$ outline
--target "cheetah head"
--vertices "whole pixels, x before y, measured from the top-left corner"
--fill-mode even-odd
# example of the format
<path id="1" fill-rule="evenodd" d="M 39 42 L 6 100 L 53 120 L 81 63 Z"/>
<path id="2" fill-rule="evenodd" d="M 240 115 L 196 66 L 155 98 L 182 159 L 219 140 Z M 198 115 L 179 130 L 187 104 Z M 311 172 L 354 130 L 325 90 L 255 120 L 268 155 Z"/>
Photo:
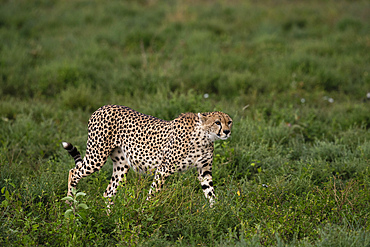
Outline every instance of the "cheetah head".
<path id="1" fill-rule="evenodd" d="M 231 134 L 232 120 L 229 115 L 226 114 L 222 112 L 210 112 L 208 113 L 200 113 L 198 114 L 200 121 L 200 123 L 203 128 L 207 133 L 211 141 L 214 141 L 220 139 L 222 140 L 226 140 Z"/>

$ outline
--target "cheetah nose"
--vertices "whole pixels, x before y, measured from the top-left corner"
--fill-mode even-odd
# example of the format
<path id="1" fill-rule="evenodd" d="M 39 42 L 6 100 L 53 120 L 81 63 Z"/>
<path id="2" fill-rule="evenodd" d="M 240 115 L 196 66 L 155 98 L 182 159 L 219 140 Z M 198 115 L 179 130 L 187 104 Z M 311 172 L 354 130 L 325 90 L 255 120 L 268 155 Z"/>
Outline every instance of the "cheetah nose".
<path id="1" fill-rule="evenodd" d="M 230 130 L 225 130 L 223 131 L 225 135 L 228 135 L 230 132 Z"/>

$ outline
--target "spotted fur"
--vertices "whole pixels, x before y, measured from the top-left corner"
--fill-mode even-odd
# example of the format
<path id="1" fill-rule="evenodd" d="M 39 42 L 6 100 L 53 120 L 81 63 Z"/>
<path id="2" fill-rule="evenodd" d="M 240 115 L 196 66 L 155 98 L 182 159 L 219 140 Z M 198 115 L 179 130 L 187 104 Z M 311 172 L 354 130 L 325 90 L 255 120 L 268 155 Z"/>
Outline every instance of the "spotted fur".
<path id="1" fill-rule="evenodd" d="M 88 136 L 86 153 L 83 159 L 77 149 L 71 143 L 63 142 L 63 146 L 75 160 L 75 167 L 69 171 L 68 184 L 68 195 L 71 195 L 72 189 L 76 186 L 80 179 L 101 169 L 109 155 L 113 162 L 113 173 L 109 184 L 104 194 L 105 197 L 111 197 L 115 195 L 118 186 L 130 168 L 138 172 L 155 171 L 154 180 L 149 191 L 148 200 L 154 192 L 158 192 L 162 187 L 167 177 L 176 172 L 185 170 L 189 168 L 197 168 L 199 181 L 206 197 L 213 203 L 215 197 L 212 179 L 212 166 L 214 146 L 213 142 L 219 139 L 226 140 L 231 134 L 232 119 L 226 114 L 221 112 L 196 113 L 184 113 L 171 121 L 167 121 L 143 114 L 124 106 L 108 105 L 100 108 L 92 114 L 88 124 Z"/>

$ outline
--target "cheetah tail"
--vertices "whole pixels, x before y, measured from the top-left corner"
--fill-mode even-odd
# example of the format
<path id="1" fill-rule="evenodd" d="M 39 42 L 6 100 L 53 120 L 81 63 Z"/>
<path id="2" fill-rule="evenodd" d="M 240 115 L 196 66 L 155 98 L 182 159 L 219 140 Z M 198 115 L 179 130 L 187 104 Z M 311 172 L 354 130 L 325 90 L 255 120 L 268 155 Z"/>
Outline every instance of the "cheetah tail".
<path id="1" fill-rule="evenodd" d="M 74 160 L 76 165 L 80 162 L 82 162 L 81 154 L 80 153 L 77 149 L 78 148 L 74 147 L 71 143 L 66 142 L 62 142 L 63 148 L 68 151 L 68 153 L 72 156 Z"/>

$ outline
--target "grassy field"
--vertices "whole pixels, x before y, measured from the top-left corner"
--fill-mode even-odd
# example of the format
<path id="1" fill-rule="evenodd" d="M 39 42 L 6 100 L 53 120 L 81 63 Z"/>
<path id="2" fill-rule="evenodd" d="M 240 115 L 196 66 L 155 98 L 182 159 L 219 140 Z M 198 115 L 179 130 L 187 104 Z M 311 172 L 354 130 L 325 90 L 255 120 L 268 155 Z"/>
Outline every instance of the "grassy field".
<path id="1" fill-rule="evenodd" d="M 354 246 L 369 246 L 370 239 L 370 1 L 238 1 L 174 1 L 141 0 L 109 1 L 24 1 L 5 1 L 0 4 L 0 246 L 116 246 Z M 61 199 L 66 196 L 68 171 L 75 164 L 61 145 L 61 141 L 70 141 L 84 153 L 86 147 L 88 119 L 93 111 L 105 104 L 125 105 L 144 113 L 169 120 L 184 112 L 224 111 L 233 117 L 234 125 L 231 140 L 215 143 L 213 179 L 218 200 L 214 207 L 210 208 L 193 171 L 172 175 L 162 191 L 152 201 L 145 201 L 153 177 L 129 172 L 125 186 L 120 187 L 111 214 L 107 216 L 103 193 L 109 181 L 112 170 L 110 159 L 101 171 L 81 180 L 74 206 L 70 207 Z"/>

